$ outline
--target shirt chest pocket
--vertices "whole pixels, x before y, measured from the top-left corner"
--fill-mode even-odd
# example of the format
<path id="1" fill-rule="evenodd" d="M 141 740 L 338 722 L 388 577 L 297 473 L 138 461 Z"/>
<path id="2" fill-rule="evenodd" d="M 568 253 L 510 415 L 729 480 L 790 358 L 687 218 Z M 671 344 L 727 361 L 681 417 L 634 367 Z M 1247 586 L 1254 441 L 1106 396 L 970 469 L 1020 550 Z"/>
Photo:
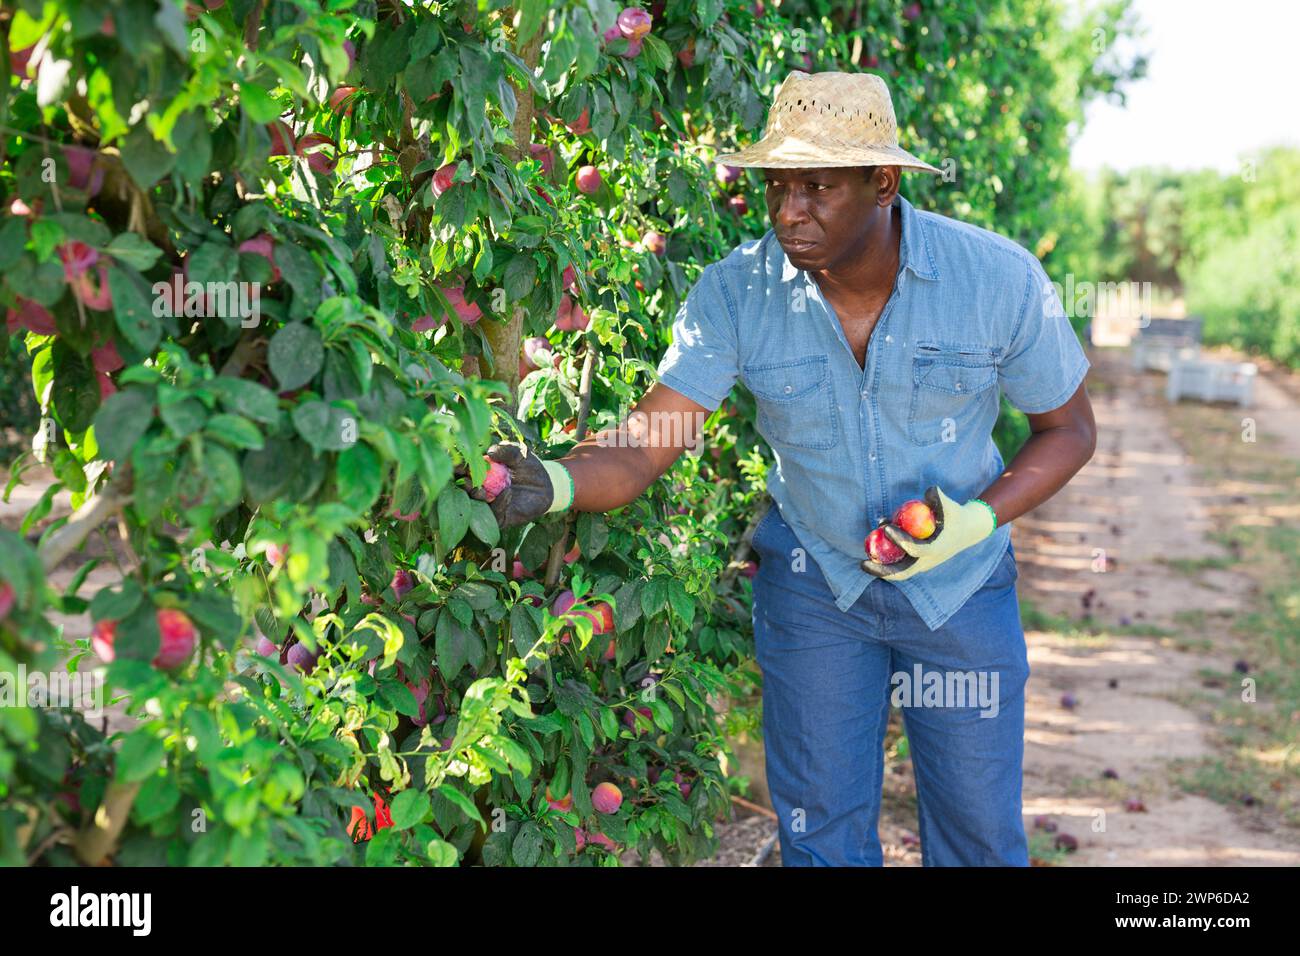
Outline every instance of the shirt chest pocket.
<path id="1" fill-rule="evenodd" d="M 778 363 L 750 364 L 743 367 L 745 383 L 757 400 L 759 430 L 770 441 L 794 447 L 823 450 L 835 447 L 839 440 L 837 415 L 826 355 L 819 355 Z"/>
<path id="2" fill-rule="evenodd" d="M 922 446 L 958 440 L 964 429 L 972 426 L 991 405 L 996 411 L 997 350 L 975 346 L 953 346 L 941 344 L 918 343 L 912 362 L 913 383 L 908 423 L 909 437 L 914 444 Z"/>

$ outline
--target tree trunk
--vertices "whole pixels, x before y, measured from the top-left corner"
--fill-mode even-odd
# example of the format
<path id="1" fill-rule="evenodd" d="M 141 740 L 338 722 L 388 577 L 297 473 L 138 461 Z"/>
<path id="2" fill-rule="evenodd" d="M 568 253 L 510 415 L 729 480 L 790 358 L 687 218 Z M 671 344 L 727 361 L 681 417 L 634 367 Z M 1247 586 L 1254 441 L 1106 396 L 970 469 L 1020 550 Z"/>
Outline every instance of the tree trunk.
<path id="1" fill-rule="evenodd" d="M 521 351 L 524 308 L 520 305 L 510 305 L 505 321 L 485 323 L 485 334 L 491 349 L 494 365 L 491 378 L 507 385 L 510 392 L 510 402 L 512 413 L 517 406 L 519 382 L 519 358 Z M 532 87 L 515 85 L 517 108 L 512 128 L 514 149 L 512 159 L 517 161 L 529 155 L 535 109 Z M 540 29 L 529 41 L 516 51 L 531 71 L 537 66 L 545 29 Z M 508 22 L 513 18 L 513 10 L 507 9 L 504 19 Z"/>

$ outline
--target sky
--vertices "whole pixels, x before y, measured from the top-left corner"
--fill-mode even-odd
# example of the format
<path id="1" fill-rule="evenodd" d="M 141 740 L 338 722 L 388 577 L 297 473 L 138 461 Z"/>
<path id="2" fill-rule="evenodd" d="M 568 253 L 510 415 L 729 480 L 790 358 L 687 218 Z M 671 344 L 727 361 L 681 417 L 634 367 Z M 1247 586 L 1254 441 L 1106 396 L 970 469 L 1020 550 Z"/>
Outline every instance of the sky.
<path id="1" fill-rule="evenodd" d="M 1137 44 L 1150 55 L 1147 78 L 1129 86 L 1127 107 L 1097 100 L 1088 108 L 1086 124 L 1072 151 L 1073 166 L 1090 171 L 1105 166 L 1120 170 L 1147 165 L 1163 165 L 1178 169 L 1211 167 L 1225 173 L 1239 170 L 1242 155 L 1264 146 L 1283 143 L 1300 146 L 1300 6 L 1298 0 L 1236 0 L 1228 3 L 1205 0 L 1135 0 L 1134 8 L 1147 33 Z"/>

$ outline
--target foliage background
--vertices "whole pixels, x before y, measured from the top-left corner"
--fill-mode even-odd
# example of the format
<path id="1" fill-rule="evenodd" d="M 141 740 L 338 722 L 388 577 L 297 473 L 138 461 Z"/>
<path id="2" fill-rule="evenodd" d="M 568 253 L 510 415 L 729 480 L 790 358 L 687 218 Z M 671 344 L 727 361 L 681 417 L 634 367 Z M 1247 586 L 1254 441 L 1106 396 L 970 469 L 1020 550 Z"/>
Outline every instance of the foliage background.
<path id="1" fill-rule="evenodd" d="M 1067 169 L 1069 135 L 1089 97 L 1113 94 L 1142 64 L 1112 62 L 1106 38 L 1131 27 L 1123 1 L 1076 12 L 1053 0 L 931 3 L 654 3 L 652 34 L 635 57 L 624 39 L 600 40 L 621 9 L 610 1 L 428 4 L 214 0 L 205 8 L 162 0 L 22 0 L 0 16 L 10 79 L 0 114 L 1 305 L 48 309 L 55 334 L 14 328 L 5 348 L 24 347 L 41 413 L 60 426 L 45 460 L 55 480 L 22 527 L 0 542 L 0 576 L 14 598 L 0 618 L 0 671 L 95 668 L 86 641 L 63 636 L 56 614 L 117 622 L 116 657 L 105 673 L 132 722 L 111 734 L 66 708 L 0 708 L 0 860 L 19 862 L 611 865 L 623 848 L 682 864 L 710 853 L 733 784 L 723 772 L 728 733 L 758 726 L 742 535 L 754 513 L 768 461 L 742 390 L 713 417 L 709 453 L 683 460 L 641 500 L 609 516 L 558 517 L 503 536 L 466 488 L 483 477 L 482 449 L 496 436 L 522 436 L 547 456 L 560 456 L 584 430 L 613 425 L 648 384 L 675 312 L 702 267 L 767 227 L 754 173 L 720 187 L 711 157 L 759 133 L 773 88 L 790 69 L 874 69 L 892 85 L 903 144 L 957 176 L 905 180 L 912 202 L 1002 231 L 1061 268 L 1082 260 Z M 193 281 L 265 283 L 261 324 L 155 315 L 151 285 L 182 272 Z M 183 608 L 202 635 L 197 657 L 177 676 L 152 669 L 159 607 Z M 614 604 L 617 637 L 592 639 L 590 622 L 547 612 L 560 589 Z M 553 327 L 569 265 L 591 327 L 574 332 Z M 519 379 L 519 341 L 545 334 L 561 363 Z M 80 555 L 86 525 L 120 516 L 126 537 Z M 615 781 L 626 798 L 615 813 L 594 810 L 592 789 Z M 583 164 L 601 168 L 602 188 L 585 198 L 572 183 Z M 85 574 L 115 564 L 122 582 L 87 594 Z M 998 435 L 1008 456 L 1024 437 L 1023 421 L 1006 415 Z M 90 515 L 45 521 L 57 492 Z M 322 655 L 305 674 L 287 664 L 295 643 Z M 354 845 L 346 821 L 358 811 L 378 830 Z M 668 236 L 665 256 L 645 248 L 647 230 Z M 259 634 L 279 647 L 278 659 L 254 653 Z M 5 414 L 25 428 L 20 404 L 6 395 Z M 527 147 L 550 148 L 550 174 Z"/>

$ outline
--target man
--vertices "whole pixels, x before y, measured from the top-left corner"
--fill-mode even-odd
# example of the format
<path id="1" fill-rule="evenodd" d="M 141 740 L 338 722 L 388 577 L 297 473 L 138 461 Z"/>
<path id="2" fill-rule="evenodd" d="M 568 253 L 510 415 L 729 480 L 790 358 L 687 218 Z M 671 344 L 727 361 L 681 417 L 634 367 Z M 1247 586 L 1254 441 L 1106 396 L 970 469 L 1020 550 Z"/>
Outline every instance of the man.
<path id="1" fill-rule="evenodd" d="M 915 209 L 898 193 L 902 167 L 938 172 L 898 146 L 893 107 L 883 80 L 873 75 L 793 72 L 780 87 L 761 141 L 718 162 L 764 169 L 771 230 L 705 269 L 675 318 L 672 346 L 659 367 L 659 378 L 621 429 L 646 431 L 637 443 L 589 437 L 560 462 L 541 462 L 518 446 L 496 445 L 488 454 L 512 468 L 513 486 L 492 505 L 507 527 L 555 510 L 609 511 L 635 499 L 699 438 L 696 423 L 721 404 L 739 378 L 757 398 L 758 427 L 776 456 L 768 487 L 775 504 L 755 530 L 754 628 L 762 672 L 767 770 L 785 865 L 881 865 L 877 829 L 888 706 L 900 695 L 916 774 L 921 845 L 925 865 L 1028 865 L 1021 811 L 1023 693 L 1028 667 L 1014 584 L 1017 573 L 1007 525 L 1060 489 L 1093 454 L 1096 429 L 1083 381 L 1089 364 L 1036 257 L 994 233 Z M 938 528 L 921 540 L 886 522 L 883 530 L 907 555 L 893 564 L 864 559 L 863 535 L 924 488 Z M 991 438 L 1001 391 L 1027 415 L 1033 434 L 1006 469 Z"/>

